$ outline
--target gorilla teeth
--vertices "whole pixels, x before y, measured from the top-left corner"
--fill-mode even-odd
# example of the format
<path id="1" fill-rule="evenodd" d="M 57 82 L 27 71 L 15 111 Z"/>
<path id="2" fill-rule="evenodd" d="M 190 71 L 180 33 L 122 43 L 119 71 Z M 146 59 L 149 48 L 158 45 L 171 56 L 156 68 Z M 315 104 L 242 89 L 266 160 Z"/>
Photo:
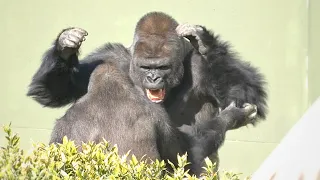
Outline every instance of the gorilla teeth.
<path id="1" fill-rule="evenodd" d="M 148 99 L 152 101 L 153 102 L 158 103 L 163 101 L 165 94 L 165 89 L 146 89 Z"/>

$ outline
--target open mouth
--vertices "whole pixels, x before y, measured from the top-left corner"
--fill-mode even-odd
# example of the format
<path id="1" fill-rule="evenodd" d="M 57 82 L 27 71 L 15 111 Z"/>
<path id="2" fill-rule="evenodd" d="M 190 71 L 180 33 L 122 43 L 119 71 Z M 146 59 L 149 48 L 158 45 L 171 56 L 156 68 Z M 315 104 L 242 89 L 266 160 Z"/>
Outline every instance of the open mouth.
<path id="1" fill-rule="evenodd" d="M 148 99 L 155 103 L 159 103 L 163 101 L 165 96 L 165 89 L 146 89 L 146 91 Z"/>

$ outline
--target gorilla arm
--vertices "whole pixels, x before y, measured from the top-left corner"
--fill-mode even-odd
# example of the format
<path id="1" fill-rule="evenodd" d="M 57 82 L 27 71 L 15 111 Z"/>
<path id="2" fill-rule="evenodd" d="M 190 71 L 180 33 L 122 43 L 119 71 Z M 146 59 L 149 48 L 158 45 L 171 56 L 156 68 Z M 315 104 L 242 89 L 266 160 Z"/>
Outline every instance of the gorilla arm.
<path id="1" fill-rule="evenodd" d="M 28 91 L 27 96 L 30 96 L 42 105 L 52 107 L 59 107 L 67 104 L 77 99 L 85 93 L 86 91 L 90 73 L 89 69 L 79 64 L 78 55 L 78 49 L 80 48 L 81 42 L 85 40 L 87 33 L 86 31 L 79 28 L 69 28 L 62 31 L 54 42 L 52 47 L 46 51 L 42 58 L 42 62 L 40 67 L 34 75 Z"/>
<path id="2" fill-rule="evenodd" d="M 120 59 L 116 57 L 119 57 L 123 60 L 127 60 L 126 55 L 128 54 L 127 49 L 120 44 L 106 44 L 99 48 L 94 52 L 83 59 L 84 60 L 79 61 L 78 56 L 78 50 L 88 34 L 85 30 L 78 28 L 69 28 L 62 31 L 54 42 L 52 47 L 46 51 L 43 56 L 41 65 L 33 77 L 27 95 L 31 97 L 44 106 L 53 107 L 60 107 L 68 104 L 78 99 L 87 92 L 88 85 L 90 76 L 94 69 L 106 59 Z M 112 56 L 117 58 L 107 58 Z"/>
<path id="3" fill-rule="evenodd" d="M 201 94 L 206 97 L 214 97 L 219 104 L 219 107 L 223 109 L 234 101 L 237 107 L 242 107 L 244 103 L 249 103 L 257 106 L 257 118 L 253 118 L 250 122 L 243 123 L 237 123 L 230 129 L 235 129 L 248 124 L 252 124 L 254 125 L 261 119 L 265 119 L 267 112 L 267 95 L 265 87 L 266 83 L 262 74 L 258 70 L 258 69 L 252 66 L 247 62 L 240 60 L 230 49 L 228 44 L 220 40 L 219 37 L 208 31 L 204 26 L 183 24 L 178 26 L 176 30 L 178 34 L 187 38 L 194 47 L 195 50 L 191 56 L 191 64 L 197 68 L 193 68 L 192 75 L 197 82 L 193 83 L 197 85 L 193 87 L 193 91 L 197 94 Z"/>
<path id="4" fill-rule="evenodd" d="M 187 125 L 185 124 L 178 128 L 180 131 L 187 136 L 188 144 L 189 144 L 188 153 L 189 162 L 191 162 L 191 172 L 198 175 L 202 172 L 202 167 L 204 167 L 204 158 L 208 157 L 214 153 L 217 153 L 219 149 L 223 144 L 225 140 L 226 131 L 232 128 L 236 123 L 248 121 L 254 117 L 257 112 L 257 110 L 254 105 L 246 103 L 243 108 L 237 108 L 233 101 L 227 108 L 223 109 L 219 115 L 212 117 L 203 118 L 203 121 L 198 121 L 193 125 Z"/>

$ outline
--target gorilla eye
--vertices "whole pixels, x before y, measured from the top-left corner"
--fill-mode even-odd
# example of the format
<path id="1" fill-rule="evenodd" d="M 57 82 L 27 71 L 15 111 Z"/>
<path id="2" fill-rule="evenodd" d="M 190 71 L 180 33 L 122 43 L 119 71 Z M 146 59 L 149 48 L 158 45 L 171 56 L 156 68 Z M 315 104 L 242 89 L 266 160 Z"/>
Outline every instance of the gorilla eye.
<path id="1" fill-rule="evenodd" d="M 163 70 L 169 70 L 171 68 L 168 66 L 161 66 L 159 67 L 158 68 L 158 69 Z"/>
<path id="2" fill-rule="evenodd" d="M 141 69 L 149 70 L 152 69 L 148 66 L 140 66 Z"/>

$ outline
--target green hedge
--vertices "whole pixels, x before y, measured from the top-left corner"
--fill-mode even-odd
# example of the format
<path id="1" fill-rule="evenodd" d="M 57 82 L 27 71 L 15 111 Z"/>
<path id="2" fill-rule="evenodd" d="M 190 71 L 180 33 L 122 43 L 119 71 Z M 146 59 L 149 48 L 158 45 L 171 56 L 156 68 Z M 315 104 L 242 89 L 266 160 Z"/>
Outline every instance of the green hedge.
<path id="1" fill-rule="evenodd" d="M 32 149 L 29 153 L 25 153 L 19 146 L 20 137 L 12 133 L 11 124 L 3 127 L 8 144 L 0 149 L 0 179 L 89 179 L 112 179 L 130 180 L 134 179 L 159 180 L 157 179 L 165 180 L 196 179 L 196 177 L 190 176 L 184 168 L 187 163 L 186 155 L 178 156 L 179 161 L 178 166 L 174 166 L 171 162 L 167 162 L 173 167 L 174 171 L 173 173 L 166 171 L 164 161 L 147 162 L 145 158 L 138 160 L 133 154 L 130 158 L 128 155 L 122 156 L 118 156 L 117 146 L 112 146 L 106 141 L 98 144 L 92 143 L 82 144 L 82 152 L 79 152 L 73 142 L 64 138 L 62 144 L 54 145 L 47 145 L 42 143 L 34 144 Z M 206 164 L 205 171 L 200 178 L 202 179 L 215 180 L 217 177 L 214 171 L 214 166 L 210 160 L 206 158 Z M 235 180 L 239 180 L 239 174 L 224 171 L 219 173 L 222 180 L 226 179 Z"/>

